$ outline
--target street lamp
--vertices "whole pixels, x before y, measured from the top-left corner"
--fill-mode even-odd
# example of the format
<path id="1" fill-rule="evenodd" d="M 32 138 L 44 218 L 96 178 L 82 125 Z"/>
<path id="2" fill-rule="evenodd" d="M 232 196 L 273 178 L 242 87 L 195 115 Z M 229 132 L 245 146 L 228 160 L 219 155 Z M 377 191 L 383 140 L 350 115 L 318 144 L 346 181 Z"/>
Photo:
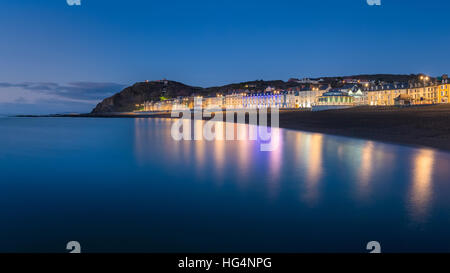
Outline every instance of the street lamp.
<path id="1" fill-rule="evenodd" d="M 425 81 L 425 82 L 430 80 L 430 77 L 428 76 L 421 75 L 420 78 L 420 80 Z"/>

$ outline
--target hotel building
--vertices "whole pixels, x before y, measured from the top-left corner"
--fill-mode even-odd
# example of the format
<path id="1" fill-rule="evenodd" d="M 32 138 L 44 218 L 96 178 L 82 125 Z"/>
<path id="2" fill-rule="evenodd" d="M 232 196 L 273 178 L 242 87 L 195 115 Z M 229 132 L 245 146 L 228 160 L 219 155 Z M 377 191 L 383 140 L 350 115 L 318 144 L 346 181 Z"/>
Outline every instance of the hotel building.
<path id="1" fill-rule="evenodd" d="M 233 91 L 225 96 L 225 105 L 227 109 L 242 109 L 244 104 L 243 103 L 243 99 L 246 94 L 245 91 L 241 90 L 235 90 L 237 91 Z"/>
<path id="2" fill-rule="evenodd" d="M 392 106 L 398 104 L 399 99 L 408 100 L 410 105 L 419 105 L 441 103 L 448 103 L 448 91 L 450 91 L 447 83 L 440 84 L 433 82 L 413 82 L 415 83 L 403 84 L 392 84 L 375 86 L 365 89 L 368 104 L 372 106 Z"/>
<path id="3" fill-rule="evenodd" d="M 364 90 L 365 95 L 366 93 L 367 104 L 371 106 L 388 106 L 395 105 L 395 99 L 402 94 L 408 94 L 408 90 L 409 86 L 408 84 L 391 84 L 387 85 L 373 86 Z"/>
<path id="4" fill-rule="evenodd" d="M 243 97 L 243 108 L 267 108 L 271 107 L 282 108 L 286 108 L 287 104 L 286 100 L 289 94 L 286 94 L 285 91 L 280 91 L 274 90 L 276 91 L 267 91 L 255 93 L 250 93 Z"/>
<path id="5" fill-rule="evenodd" d="M 438 86 L 435 84 L 426 84 L 417 83 L 410 85 L 410 87 L 408 90 L 408 94 L 411 98 L 412 102 L 412 104 L 418 105 L 425 104 L 430 104 L 437 103 L 438 101 L 438 94 L 437 96 Z"/>
<path id="6" fill-rule="evenodd" d="M 322 85 L 318 86 L 312 86 L 308 88 L 303 89 L 298 92 L 298 94 L 295 99 L 295 108 L 310 108 L 316 104 L 319 97 L 321 97 L 323 94 L 331 89 L 331 86 L 327 85 Z"/>

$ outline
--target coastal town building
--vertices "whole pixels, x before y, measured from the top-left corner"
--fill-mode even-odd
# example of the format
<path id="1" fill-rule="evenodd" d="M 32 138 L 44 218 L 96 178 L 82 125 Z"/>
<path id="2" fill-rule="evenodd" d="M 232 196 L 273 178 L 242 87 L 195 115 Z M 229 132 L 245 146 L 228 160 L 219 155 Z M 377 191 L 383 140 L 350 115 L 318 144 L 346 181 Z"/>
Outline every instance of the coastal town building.
<path id="1" fill-rule="evenodd" d="M 450 84 L 441 84 L 440 86 L 439 84 L 438 97 L 438 103 L 449 103 L 450 101 Z"/>
<path id="2" fill-rule="evenodd" d="M 290 109 L 297 108 L 296 103 L 296 98 L 298 95 L 298 91 L 292 90 L 282 91 L 282 103 L 281 108 L 285 108 Z"/>
<path id="3" fill-rule="evenodd" d="M 361 89 L 362 88 L 358 88 L 354 90 L 350 90 L 348 93 L 348 95 L 354 98 L 354 101 L 355 105 L 367 105 L 367 101 L 366 96 Z"/>
<path id="4" fill-rule="evenodd" d="M 304 78 L 300 80 L 296 80 L 295 82 L 303 84 L 319 84 L 320 82 L 319 80 L 307 78 Z"/>
<path id="5" fill-rule="evenodd" d="M 416 83 L 412 85 L 411 85 L 409 90 L 408 88 L 408 93 L 410 96 L 412 100 L 413 104 L 417 105 L 437 103 L 438 99 L 437 93 L 438 89 L 438 86 L 434 84 L 428 84 Z"/>
<path id="6" fill-rule="evenodd" d="M 450 83 L 447 75 L 443 75 L 439 84 L 438 89 L 438 103 L 449 103 L 450 101 Z"/>
<path id="7" fill-rule="evenodd" d="M 244 108 L 267 108 L 271 107 L 282 108 L 286 108 L 287 103 L 286 101 L 287 97 L 285 93 L 281 91 L 271 89 L 270 92 L 267 88 L 264 92 L 252 93 L 246 95 L 243 99 L 243 104 Z"/>
<path id="8" fill-rule="evenodd" d="M 243 99 L 246 94 L 244 90 L 236 90 L 226 95 L 225 98 L 225 105 L 227 109 L 242 109 L 244 104 L 243 103 Z"/>
<path id="9" fill-rule="evenodd" d="M 291 87 L 285 90 L 269 86 L 259 90 L 237 89 L 228 91 L 224 94 L 219 93 L 203 97 L 196 94 L 168 99 L 161 97 L 160 101 L 147 101 L 142 104 L 136 104 L 136 111 L 167 111 L 187 108 L 191 109 L 200 107 L 207 108 L 231 109 L 235 110 L 240 109 L 257 108 L 257 109 L 273 107 L 284 109 L 304 108 L 313 109 L 322 109 L 337 107 L 350 107 L 363 105 L 376 106 L 399 106 L 450 103 L 450 83 L 447 75 L 434 79 L 421 74 L 416 80 L 405 83 L 376 83 L 370 82 L 359 83 L 349 80 L 350 84 L 341 82 L 341 87 L 332 89 L 330 84 L 307 84 L 296 87 Z"/>
<path id="10" fill-rule="evenodd" d="M 410 96 L 406 94 L 400 94 L 399 96 L 395 98 L 395 105 L 398 106 L 408 106 L 412 104 L 412 100 Z"/>
<path id="11" fill-rule="evenodd" d="M 348 93 L 342 90 L 338 89 L 331 89 L 318 98 L 317 105 L 320 106 L 353 106 L 354 104 L 354 97 L 349 95 Z"/>
<path id="12" fill-rule="evenodd" d="M 333 89 L 329 88 L 318 97 L 317 96 L 316 101 L 310 108 L 314 111 L 321 110 L 345 108 L 357 106 L 366 104 L 365 94 L 361 89 L 359 84 L 349 84 L 343 86 L 340 88 L 335 88 Z"/>
<path id="13" fill-rule="evenodd" d="M 360 82 L 360 80 L 359 79 L 349 78 L 345 78 L 343 81 L 344 83 L 349 84 L 359 84 Z"/>
<path id="14" fill-rule="evenodd" d="M 368 104 L 372 106 L 391 106 L 396 105 L 396 100 L 400 95 L 408 95 L 409 99 L 411 105 L 419 105 L 440 103 L 443 100 L 445 100 L 445 92 L 446 84 L 440 85 L 433 82 L 412 82 L 414 83 L 402 84 L 392 84 L 372 86 L 366 89 L 366 93 Z M 444 96 L 440 98 L 439 94 L 444 94 Z M 401 96 L 404 100 L 406 96 Z"/>
<path id="15" fill-rule="evenodd" d="M 313 85 L 311 86 L 303 89 L 299 91 L 297 97 L 296 95 L 295 108 L 310 108 L 316 104 L 319 97 L 321 97 L 323 94 L 331 89 L 331 85 Z"/>
<path id="16" fill-rule="evenodd" d="M 225 103 L 225 98 L 222 94 L 218 94 L 214 96 L 209 96 L 204 98 L 203 101 L 203 107 L 205 108 L 209 108 L 220 109 L 224 107 Z"/>
<path id="17" fill-rule="evenodd" d="M 402 94 L 406 95 L 408 92 L 409 85 L 407 84 L 393 85 L 395 84 L 389 84 L 385 85 L 373 86 L 366 89 L 366 94 L 368 105 L 373 106 L 390 106 L 395 105 L 395 98 Z"/>

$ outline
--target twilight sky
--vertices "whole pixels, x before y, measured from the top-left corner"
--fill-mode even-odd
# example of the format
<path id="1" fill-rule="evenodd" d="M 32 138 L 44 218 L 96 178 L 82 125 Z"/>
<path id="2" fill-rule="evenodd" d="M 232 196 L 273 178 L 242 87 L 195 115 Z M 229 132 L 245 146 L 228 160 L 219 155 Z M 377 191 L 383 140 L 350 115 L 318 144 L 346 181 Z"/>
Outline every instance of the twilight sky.
<path id="1" fill-rule="evenodd" d="M 81 0 L 81 6 L 68 6 L 65 0 L 38 1 L 32 0 L 1 0 L 0 19 L 0 114 L 80 112 L 88 112 L 100 100 L 137 81 L 166 78 L 198 86 L 210 86 L 257 79 L 280 79 L 374 73 L 425 73 L 437 76 L 449 72 L 450 21 L 448 17 L 450 0 L 381 0 L 381 6 L 369 6 L 365 0 L 238 0 L 191 0 L 137 1 Z"/>

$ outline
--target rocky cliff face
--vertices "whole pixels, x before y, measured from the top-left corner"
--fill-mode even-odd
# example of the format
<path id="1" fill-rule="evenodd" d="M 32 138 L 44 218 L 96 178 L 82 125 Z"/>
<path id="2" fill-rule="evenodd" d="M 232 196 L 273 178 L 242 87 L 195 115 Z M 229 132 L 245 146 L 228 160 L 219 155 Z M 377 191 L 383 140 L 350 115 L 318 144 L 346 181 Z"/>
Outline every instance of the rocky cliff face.
<path id="1" fill-rule="evenodd" d="M 118 112 L 126 112 L 135 110 L 136 104 L 141 104 L 146 101 L 157 100 L 162 96 L 166 97 L 187 96 L 197 92 L 201 92 L 202 88 L 188 86 L 178 82 L 170 81 L 154 81 L 150 82 L 143 82 L 137 83 L 132 86 L 128 87 L 111 97 L 105 99 L 94 108 L 92 114 Z"/>

